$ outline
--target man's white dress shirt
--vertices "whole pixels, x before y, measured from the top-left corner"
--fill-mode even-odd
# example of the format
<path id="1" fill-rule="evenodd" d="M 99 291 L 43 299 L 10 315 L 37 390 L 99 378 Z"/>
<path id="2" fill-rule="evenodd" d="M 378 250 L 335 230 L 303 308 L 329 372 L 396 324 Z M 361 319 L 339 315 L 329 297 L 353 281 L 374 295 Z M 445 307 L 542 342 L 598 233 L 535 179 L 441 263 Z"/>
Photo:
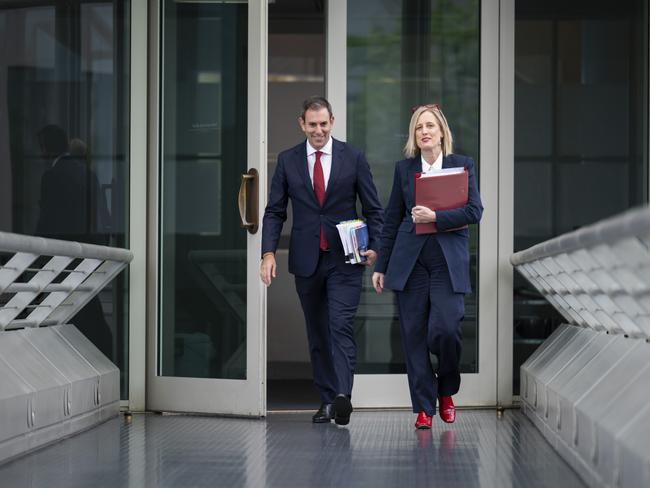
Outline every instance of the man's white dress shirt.
<path id="1" fill-rule="evenodd" d="M 325 190 L 327 190 L 328 183 L 331 171 L 332 151 L 332 137 L 330 136 L 328 141 L 322 149 L 318 150 L 322 153 L 320 159 L 324 178 Z M 312 147 L 308 140 L 306 143 L 309 175 L 313 186 L 313 175 L 316 158 L 315 154 L 317 150 Z"/>

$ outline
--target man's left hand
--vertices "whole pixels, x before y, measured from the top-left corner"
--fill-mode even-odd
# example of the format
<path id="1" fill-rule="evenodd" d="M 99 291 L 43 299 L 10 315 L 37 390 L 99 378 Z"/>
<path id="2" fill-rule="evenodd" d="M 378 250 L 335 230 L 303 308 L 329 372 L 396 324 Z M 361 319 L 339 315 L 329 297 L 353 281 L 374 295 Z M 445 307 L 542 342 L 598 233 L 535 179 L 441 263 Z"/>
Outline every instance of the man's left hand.
<path id="1" fill-rule="evenodd" d="M 366 261 L 362 263 L 365 266 L 373 266 L 377 258 L 377 253 L 373 250 L 370 249 L 366 251 L 360 251 L 360 255 L 364 256 L 366 257 Z"/>

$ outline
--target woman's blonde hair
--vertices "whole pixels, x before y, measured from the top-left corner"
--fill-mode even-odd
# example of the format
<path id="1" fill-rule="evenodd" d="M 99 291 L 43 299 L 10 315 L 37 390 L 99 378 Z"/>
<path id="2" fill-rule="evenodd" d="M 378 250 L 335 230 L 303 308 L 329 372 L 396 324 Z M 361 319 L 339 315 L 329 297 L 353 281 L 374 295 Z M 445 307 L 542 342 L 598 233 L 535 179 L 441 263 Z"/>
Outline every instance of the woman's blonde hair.
<path id="1" fill-rule="evenodd" d="M 412 115 L 409 125 L 409 136 L 404 149 L 405 156 L 411 158 L 419 154 L 420 150 L 416 142 L 415 132 L 418 119 L 423 113 L 428 111 L 434 115 L 441 129 L 442 135 L 441 146 L 443 155 L 448 155 L 453 153 L 453 138 L 447 121 L 439 106 L 437 104 L 433 105 L 423 105 L 416 108 Z"/>

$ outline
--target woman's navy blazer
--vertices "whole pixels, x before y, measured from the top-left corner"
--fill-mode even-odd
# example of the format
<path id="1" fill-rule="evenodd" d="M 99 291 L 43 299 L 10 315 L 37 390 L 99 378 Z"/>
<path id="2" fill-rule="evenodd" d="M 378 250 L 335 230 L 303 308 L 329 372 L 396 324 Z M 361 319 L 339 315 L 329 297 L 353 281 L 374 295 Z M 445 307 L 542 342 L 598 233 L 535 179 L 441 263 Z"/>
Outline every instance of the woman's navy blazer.
<path id="1" fill-rule="evenodd" d="M 391 195 L 385 214 L 385 219 L 381 237 L 380 249 L 375 271 L 385 273 L 384 287 L 398 291 L 403 291 L 428 235 L 417 235 L 410 211 L 414 206 L 414 188 L 415 174 L 422 171 L 421 156 L 417 154 L 415 158 L 406 159 L 396 163 Z M 468 170 L 468 203 L 463 208 L 436 211 L 437 238 L 446 260 L 454 292 L 461 293 L 471 293 L 469 270 L 469 232 L 468 228 L 452 231 L 448 230 L 479 222 L 482 216 L 483 208 L 477 186 L 474 163 L 471 158 L 456 154 L 451 154 L 443 158 L 443 168 L 464 167 Z"/>

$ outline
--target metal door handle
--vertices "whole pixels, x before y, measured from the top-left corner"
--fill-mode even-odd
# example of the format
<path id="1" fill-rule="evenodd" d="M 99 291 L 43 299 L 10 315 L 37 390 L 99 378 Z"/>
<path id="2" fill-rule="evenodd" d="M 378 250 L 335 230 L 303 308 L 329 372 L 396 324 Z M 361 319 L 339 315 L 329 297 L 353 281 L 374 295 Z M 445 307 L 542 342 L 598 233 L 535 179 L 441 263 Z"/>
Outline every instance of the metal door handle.
<path id="1" fill-rule="evenodd" d="M 247 174 L 242 174 L 241 182 L 238 197 L 238 204 L 242 227 L 247 229 L 249 233 L 254 234 L 257 232 L 259 226 L 258 205 L 259 200 L 258 189 L 258 171 L 254 168 L 249 170 Z"/>

